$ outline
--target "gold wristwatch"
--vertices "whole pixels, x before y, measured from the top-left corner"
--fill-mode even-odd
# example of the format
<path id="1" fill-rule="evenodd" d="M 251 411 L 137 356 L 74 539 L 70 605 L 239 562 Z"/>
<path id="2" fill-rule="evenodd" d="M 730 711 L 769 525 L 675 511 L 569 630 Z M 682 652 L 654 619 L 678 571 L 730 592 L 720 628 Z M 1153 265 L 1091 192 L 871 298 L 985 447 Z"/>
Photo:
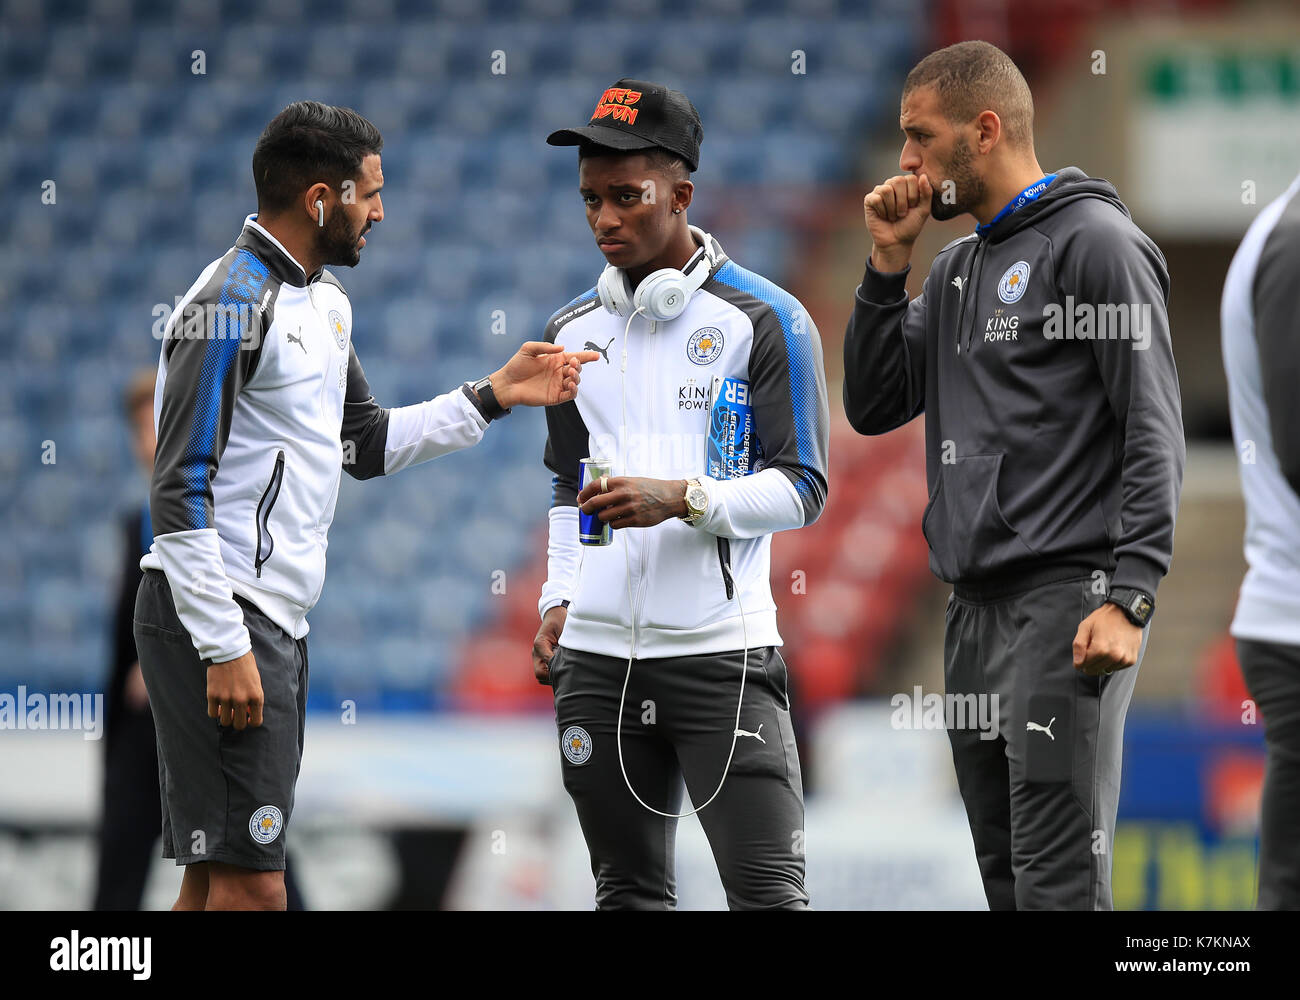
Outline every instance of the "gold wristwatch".
<path id="1" fill-rule="evenodd" d="M 698 479 L 691 479 L 686 481 L 685 503 L 687 508 L 687 514 L 680 518 L 692 525 L 696 525 L 703 519 L 707 512 L 709 499 L 707 493 Z"/>

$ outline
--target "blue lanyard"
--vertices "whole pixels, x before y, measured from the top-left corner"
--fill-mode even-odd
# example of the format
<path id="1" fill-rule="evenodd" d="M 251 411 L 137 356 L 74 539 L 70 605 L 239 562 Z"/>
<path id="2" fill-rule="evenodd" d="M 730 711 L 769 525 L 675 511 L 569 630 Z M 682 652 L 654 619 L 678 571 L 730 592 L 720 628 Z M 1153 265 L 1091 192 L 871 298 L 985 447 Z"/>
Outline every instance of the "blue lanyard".
<path id="1" fill-rule="evenodd" d="M 1027 187 L 1003 207 L 988 224 L 977 225 L 976 234 L 982 237 L 995 225 L 1006 216 L 1038 199 L 1057 175 L 1053 173 L 1045 176 Z"/>

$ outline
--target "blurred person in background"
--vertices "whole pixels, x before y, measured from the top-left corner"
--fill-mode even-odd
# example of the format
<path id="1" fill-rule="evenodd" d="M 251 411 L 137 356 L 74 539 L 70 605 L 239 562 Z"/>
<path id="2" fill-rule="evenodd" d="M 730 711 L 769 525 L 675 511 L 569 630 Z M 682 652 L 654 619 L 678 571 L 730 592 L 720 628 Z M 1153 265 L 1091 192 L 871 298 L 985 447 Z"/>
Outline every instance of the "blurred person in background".
<path id="1" fill-rule="evenodd" d="M 545 463 L 555 476 L 549 523 L 548 576 L 538 606 L 543 619 L 532 650 L 535 677 L 553 688 L 564 784 L 575 804 L 591 858 L 598 909 L 673 909 L 676 905 L 674 842 L 683 778 L 709 841 L 731 909 L 805 909 L 802 782 L 769 572 L 771 535 L 815 522 L 827 498 L 828 408 L 819 333 L 791 294 L 729 260 L 715 239 L 687 223 L 703 128 L 686 95 L 652 83 L 623 79 L 604 92 L 588 125 L 551 133 L 551 145 L 579 146 L 579 191 L 593 236 L 608 264 L 597 286 L 559 310 L 546 325 L 545 340 L 564 338 L 602 350 L 605 363 L 589 364 L 581 398 L 548 408 Z M 761 460 L 709 469 L 710 406 L 727 413 L 724 377 L 752 406 L 752 430 Z M 611 546 L 579 545 L 579 511 L 615 528 Z M 591 455 L 627 473 L 581 484 L 579 463 Z"/>
<path id="2" fill-rule="evenodd" d="M 954 764 L 990 909 L 1109 909 L 1124 726 L 1159 582 L 1169 568 L 1185 455 L 1180 393 L 1167 319 L 1168 275 L 1161 250 L 1135 225 L 1113 187 L 1072 167 L 1045 175 L 1034 154 L 1032 95 L 1022 75 L 1007 55 L 986 42 L 963 42 L 927 55 L 908 75 L 901 99 L 902 171 L 864 197 L 864 216 L 873 244 L 846 333 L 844 400 L 849 423 L 862 434 L 883 434 L 924 413 L 930 502 L 922 521 L 934 574 L 955 587 L 946 611 L 945 684 L 948 694 L 998 700 L 998 738 L 948 724 Z M 950 219 L 970 213 L 979 225 L 936 255 L 919 297 L 909 301 L 906 285 L 913 245 L 928 218 Z M 1094 324 L 1074 330 L 1079 304 L 1093 312 Z"/>
<path id="3" fill-rule="evenodd" d="M 138 910 L 152 860 L 152 848 L 159 834 L 160 805 L 154 725 L 132 630 L 133 609 L 141 574 L 138 563 L 153 541 L 147 500 L 123 512 L 119 520 L 120 540 L 124 556 L 113 623 L 113 657 L 107 682 L 102 810 L 98 842 L 97 879 L 93 905 L 95 910 Z M 152 474 L 156 441 L 153 419 L 154 369 L 137 372 L 124 393 L 124 407 L 133 453 L 147 476 Z"/>
<path id="4" fill-rule="evenodd" d="M 358 480 L 386 475 L 478 443 L 490 423 L 517 405 L 548 405 L 574 399 L 582 363 L 595 352 L 566 353 L 560 345 L 526 343 L 495 373 L 414 405 L 386 409 L 375 401 L 351 340 L 352 310 L 347 294 L 327 266 L 356 266 L 372 225 L 383 220 L 380 132 L 357 112 L 304 100 L 288 106 L 266 126 L 251 157 L 259 211 L 246 219 L 235 245 L 207 266 L 172 313 L 163 332 L 155 397 L 157 456 L 149 497 L 153 535 L 135 605 L 135 637 L 157 728 L 163 815 L 163 855 L 186 867 L 175 909 L 285 909 L 284 848 L 303 751 L 308 680 L 307 617 L 324 587 L 327 539 L 343 470 Z"/>
<path id="5" fill-rule="evenodd" d="M 1229 392 L 1230 411 L 1246 511 L 1245 552 L 1248 565 L 1231 627 L 1243 675 L 1265 725 L 1267 759 L 1261 810 L 1257 907 L 1262 910 L 1300 910 L 1300 176 L 1285 193 L 1262 210 L 1247 231 L 1228 271 L 1221 306 L 1222 351 Z"/>
<path id="6" fill-rule="evenodd" d="M 121 513 L 120 524 L 123 559 L 114 616 L 111 663 L 106 694 L 105 750 L 101 820 L 98 837 L 97 877 L 93 905 L 94 910 L 139 910 L 151 865 L 152 851 L 161 833 L 156 733 L 133 633 L 133 613 L 142 571 L 138 564 L 153 542 L 148 500 Z M 155 369 L 138 371 L 125 390 L 123 404 L 133 452 L 146 477 L 152 477 L 156 443 L 154 416 Z M 288 910 L 306 909 L 288 858 L 285 873 Z"/>

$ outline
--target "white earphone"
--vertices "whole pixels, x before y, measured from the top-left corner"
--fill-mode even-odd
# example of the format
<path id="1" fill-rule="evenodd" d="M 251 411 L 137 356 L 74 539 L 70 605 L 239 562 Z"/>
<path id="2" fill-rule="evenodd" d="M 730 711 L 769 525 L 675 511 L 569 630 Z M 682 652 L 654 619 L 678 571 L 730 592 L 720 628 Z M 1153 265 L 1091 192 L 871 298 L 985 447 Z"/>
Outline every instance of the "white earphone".
<path id="1" fill-rule="evenodd" d="M 318 226 L 323 228 L 324 224 L 323 207 L 323 200 L 318 199 L 315 204 L 317 209 L 317 214 Z"/>
<path id="2" fill-rule="evenodd" d="M 684 311 L 692 295 L 707 281 L 715 262 L 709 250 L 713 237 L 692 225 L 689 232 L 702 244 L 683 269 L 667 268 L 656 270 L 642 280 L 634 293 L 625 270 L 608 264 L 598 279 L 597 290 L 601 304 L 611 313 L 629 318 L 639 312 L 655 322 L 666 322 L 674 319 Z"/>

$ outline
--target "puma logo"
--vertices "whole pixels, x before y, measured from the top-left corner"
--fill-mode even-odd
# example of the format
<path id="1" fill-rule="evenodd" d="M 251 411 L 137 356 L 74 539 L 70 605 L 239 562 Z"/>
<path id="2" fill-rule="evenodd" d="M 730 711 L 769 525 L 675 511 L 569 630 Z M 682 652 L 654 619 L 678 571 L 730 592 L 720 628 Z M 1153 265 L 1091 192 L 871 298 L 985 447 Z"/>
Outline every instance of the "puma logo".
<path id="1" fill-rule="evenodd" d="M 305 354 L 307 353 L 305 346 L 300 337 L 295 337 L 295 335 L 291 333 L 286 333 L 287 341 L 296 343 L 300 346 Z M 300 333 L 301 327 L 300 326 L 299 331 Z"/>
<path id="2" fill-rule="evenodd" d="M 1051 731 L 1052 726 L 1056 720 L 1054 716 L 1045 727 L 1032 721 L 1027 721 L 1026 731 L 1037 731 L 1045 733 L 1053 742 L 1055 738 Z"/>
<path id="3" fill-rule="evenodd" d="M 737 728 L 734 734 L 736 736 L 747 736 L 755 738 L 760 742 L 765 744 L 766 741 L 760 736 L 763 725 L 761 722 L 756 732 L 750 732 Z"/>
<path id="4" fill-rule="evenodd" d="M 965 276 L 957 276 L 952 279 L 952 285 L 956 287 L 959 293 L 959 298 L 963 291 L 966 280 Z"/>
<path id="5" fill-rule="evenodd" d="M 611 338 L 604 348 L 600 347 L 592 341 L 587 341 L 584 345 L 584 350 L 594 351 L 602 355 L 607 364 L 609 360 L 607 352 L 612 343 L 615 338 Z"/>

